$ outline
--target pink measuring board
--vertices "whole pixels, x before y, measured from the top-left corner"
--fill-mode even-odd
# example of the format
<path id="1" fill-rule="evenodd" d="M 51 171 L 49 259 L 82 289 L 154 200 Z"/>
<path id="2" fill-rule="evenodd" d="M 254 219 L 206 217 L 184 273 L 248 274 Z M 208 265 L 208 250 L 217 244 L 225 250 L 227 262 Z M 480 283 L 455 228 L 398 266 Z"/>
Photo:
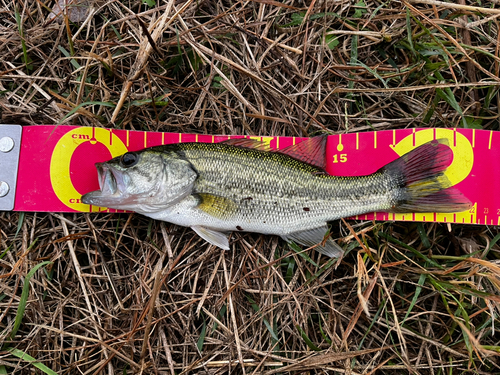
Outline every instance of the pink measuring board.
<path id="1" fill-rule="evenodd" d="M 19 211 L 76 212 L 114 212 L 105 208 L 88 206 L 80 202 L 81 195 L 99 188 L 94 163 L 104 161 L 127 152 L 158 145 L 181 142 L 217 142 L 238 137 L 169 133 L 144 132 L 85 127 L 48 125 L 23 127 L 17 189 L 14 210 Z M 446 172 L 447 176 L 474 204 L 469 210 L 459 213 L 445 214 L 427 213 L 411 214 L 373 213 L 356 217 L 362 219 L 413 221 L 429 221 L 500 225 L 500 132 L 469 129 L 406 129 L 401 130 L 355 133 L 329 136 L 327 144 L 327 172 L 334 175 L 356 176 L 369 174 L 416 147 L 433 139 L 447 138 L 454 155 L 452 163 Z M 300 141 L 302 138 L 284 137 L 250 137 L 266 141 L 272 148 L 283 148 Z"/>

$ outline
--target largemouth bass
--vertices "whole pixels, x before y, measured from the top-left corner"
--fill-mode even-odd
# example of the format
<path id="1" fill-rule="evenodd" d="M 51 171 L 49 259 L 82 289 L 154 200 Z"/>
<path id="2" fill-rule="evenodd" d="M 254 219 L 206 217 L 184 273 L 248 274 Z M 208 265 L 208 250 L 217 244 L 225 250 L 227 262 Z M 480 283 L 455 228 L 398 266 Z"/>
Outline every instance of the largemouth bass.
<path id="1" fill-rule="evenodd" d="M 328 221 L 370 212 L 459 212 L 468 208 L 471 204 L 458 190 L 452 187 L 444 172 L 454 156 L 445 139 L 424 144 L 367 176 L 353 177 L 331 176 L 324 171 L 327 136 L 309 139 L 280 151 L 269 150 L 259 141 L 240 139 L 213 144 L 199 143 L 184 143 L 153 147 L 136 152 L 130 152 L 106 162 L 96 164 L 99 178 L 100 190 L 85 194 L 81 200 L 86 204 L 135 211 L 152 218 L 190 227 L 205 240 L 223 249 L 229 249 L 228 233 L 234 231 L 247 231 L 281 236 L 285 241 L 292 241 L 308 247 L 316 245 L 316 250 L 331 257 L 340 257 L 344 251 L 331 238 L 325 238 Z"/>

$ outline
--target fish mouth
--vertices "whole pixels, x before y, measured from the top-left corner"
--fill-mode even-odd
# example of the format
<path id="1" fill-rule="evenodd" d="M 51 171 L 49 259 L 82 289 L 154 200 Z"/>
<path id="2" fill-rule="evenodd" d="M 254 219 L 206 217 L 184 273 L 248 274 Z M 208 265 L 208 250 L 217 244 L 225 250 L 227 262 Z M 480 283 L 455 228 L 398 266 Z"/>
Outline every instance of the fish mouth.
<path id="1" fill-rule="evenodd" d="M 122 187 L 124 187 L 122 174 L 116 171 L 111 167 L 105 163 L 97 163 L 95 164 L 98 174 L 98 178 L 100 190 L 90 192 L 82 196 L 82 203 L 92 205 L 106 207 L 117 208 L 123 204 L 124 196 Z"/>

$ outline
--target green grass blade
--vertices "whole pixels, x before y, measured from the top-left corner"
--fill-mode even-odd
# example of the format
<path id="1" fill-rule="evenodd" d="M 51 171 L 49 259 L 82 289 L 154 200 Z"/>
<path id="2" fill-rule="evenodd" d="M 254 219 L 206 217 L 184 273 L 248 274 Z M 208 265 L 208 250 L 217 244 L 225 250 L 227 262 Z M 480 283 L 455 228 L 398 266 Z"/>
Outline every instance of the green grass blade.
<path id="1" fill-rule="evenodd" d="M 356 35 L 352 35 L 351 48 L 350 63 L 351 65 L 355 65 L 358 60 L 358 36 Z M 354 80 L 351 79 L 348 83 L 348 88 L 353 90 L 354 86 Z M 351 73 L 350 75 L 350 79 L 354 77 Z M 348 97 L 352 96 L 353 95 L 348 95 Z"/>
<path id="2" fill-rule="evenodd" d="M 63 54 L 65 56 L 70 59 L 71 64 L 77 69 L 80 69 L 81 67 L 81 66 L 72 56 L 64 47 L 60 46 L 58 46 L 58 48 Z"/>
<path id="3" fill-rule="evenodd" d="M 291 242 L 287 244 L 289 245 L 288 246 L 300 256 L 316 267 L 318 267 L 318 265 L 309 257 L 310 256 L 303 251 L 305 250 L 300 249 L 300 247 L 296 244 L 292 242 Z"/>
<path id="4" fill-rule="evenodd" d="M 259 316 L 261 316 L 265 325 L 269 331 L 271 335 L 274 340 L 279 341 L 279 339 L 278 337 L 271 326 L 268 320 L 262 317 L 262 314 L 258 311 L 260 311 L 260 309 L 257 303 L 248 295 L 246 295 L 247 300 L 249 301 L 251 305 L 255 312 L 257 312 Z"/>
<path id="5" fill-rule="evenodd" d="M 283 262 L 286 266 L 286 274 L 284 278 L 285 278 L 286 283 L 290 283 L 290 282 L 292 279 L 295 272 L 295 268 L 296 264 L 294 257 L 288 257 L 284 259 L 283 258 Z"/>
<path id="6" fill-rule="evenodd" d="M 26 362 L 30 363 L 35 367 L 44 372 L 45 374 L 50 375 L 58 375 L 57 373 L 46 366 L 40 362 L 36 361 L 37 360 L 24 352 L 18 349 L 14 348 L 11 348 L 7 350 L 13 355 Z M 0 369 L 0 374 L 2 374 L 1 370 Z M 7 372 L 4 373 L 7 374 Z"/>
<path id="7" fill-rule="evenodd" d="M 21 212 L 19 215 L 18 225 L 17 228 L 14 238 L 15 239 L 19 233 L 22 227 L 24 220 L 25 216 L 25 212 Z"/>
<path id="8" fill-rule="evenodd" d="M 370 324 L 367 329 L 362 338 L 358 346 L 358 350 L 362 350 L 363 344 L 365 340 L 368 336 L 379 317 L 382 313 L 386 305 L 386 300 L 384 297 L 381 302 L 377 311 L 371 320 Z M 351 364 L 351 369 L 353 369 L 357 362 L 357 358 L 355 357 L 354 357 Z"/>
<path id="9" fill-rule="evenodd" d="M 298 325 L 296 325 L 296 327 L 299 332 L 309 348 L 315 351 L 321 351 L 321 349 L 316 346 L 309 338 L 303 329 Z"/>
<path id="10" fill-rule="evenodd" d="M 386 89 L 389 89 L 389 87 L 384 79 L 373 69 L 359 61 L 358 60 L 355 64 L 351 64 L 354 65 L 360 66 L 362 67 L 372 74 L 375 78 L 379 79 L 380 81 Z"/>
<path id="11" fill-rule="evenodd" d="M 204 321 L 201 333 L 199 338 L 197 342 L 197 347 L 200 352 L 202 351 L 204 342 L 205 341 L 206 333 L 206 322 Z"/>
<path id="12" fill-rule="evenodd" d="M 442 266 L 436 262 L 419 252 L 415 249 L 413 247 L 409 246 L 403 242 L 398 240 L 387 234 L 383 232 L 378 232 L 378 235 L 382 237 L 391 242 L 403 247 L 408 250 L 409 250 L 417 257 L 426 261 L 431 266 L 437 267 L 438 268 L 445 271 L 445 267 Z"/>
<path id="13" fill-rule="evenodd" d="M 487 254 L 489 253 L 491 249 L 500 239 L 500 233 L 496 235 L 489 244 L 489 245 L 482 257 L 482 259 L 486 259 Z"/>
<path id="14" fill-rule="evenodd" d="M 414 47 L 413 38 L 413 34 L 412 36 L 413 30 L 411 24 L 410 10 L 407 7 L 406 10 L 406 26 L 408 37 L 408 43 L 410 51 L 412 52 L 415 57 L 417 54 Z"/>
<path id="15" fill-rule="evenodd" d="M 279 341 L 279 339 L 278 337 L 271 326 L 268 320 L 264 318 L 263 317 L 263 321 L 264 323 L 271 335 L 274 340 Z"/>
<path id="16" fill-rule="evenodd" d="M 313 275 L 308 279 L 306 285 L 309 284 L 318 278 L 327 270 L 338 262 L 338 259 L 336 258 L 332 258 L 330 259 L 329 259 L 327 263 L 326 263 Z"/>
<path id="17" fill-rule="evenodd" d="M 31 71 L 32 67 L 31 63 L 32 61 L 28 55 L 27 50 L 24 34 L 23 23 L 22 19 L 21 21 L 21 16 L 17 7 L 15 7 L 15 17 L 18 28 L 18 30 L 21 40 L 21 45 L 23 53 L 23 58 L 27 71 Z"/>
<path id="18" fill-rule="evenodd" d="M 461 117 L 462 124 L 464 128 L 470 128 L 465 118 L 462 110 L 454 95 L 450 87 L 443 89 L 436 89 L 436 94 L 447 102 Z M 444 77 L 443 77 L 439 71 L 434 72 L 436 78 L 441 81 L 445 81 Z"/>
<path id="19" fill-rule="evenodd" d="M 224 318 L 224 314 L 225 315 L 227 309 L 227 305 L 225 304 L 224 304 L 218 314 L 218 317 L 221 322 Z M 216 320 L 213 325 L 211 333 L 214 333 L 216 330 L 218 326 L 218 324 Z"/>
<path id="20" fill-rule="evenodd" d="M 419 287 L 416 288 L 414 296 L 411 302 L 407 312 L 404 318 L 401 323 L 401 325 L 405 322 L 412 310 L 415 305 L 422 290 L 422 286 L 425 282 L 427 275 L 423 274 L 421 274 L 418 283 Z"/>
<path id="21" fill-rule="evenodd" d="M 2 259 L 10 250 L 12 246 L 13 245 L 11 245 L 7 247 L 1 255 L 0 253 L 0 259 Z"/>
<path id="22" fill-rule="evenodd" d="M 45 261 L 38 264 L 26 275 L 20 300 L 19 305 L 17 312 L 13 329 L 10 335 L 11 340 L 13 340 L 22 322 L 29 294 L 29 289 L 30 285 L 29 282 L 31 278 L 36 272 L 40 268 L 44 266 L 53 263 L 49 261 Z"/>
<path id="23" fill-rule="evenodd" d="M 332 340 L 327 336 L 322 327 L 322 322 L 321 324 L 322 319 L 320 317 L 319 322 L 319 326 L 320 332 L 324 340 L 330 345 L 332 344 Z"/>
<path id="24" fill-rule="evenodd" d="M 89 105 L 98 105 L 110 107 L 114 108 L 116 106 L 114 103 L 106 102 L 101 102 L 95 101 L 97 102 L 85 102 L 78 105 L 66 114 L 58 123 L 58 125 L 62 124 L 66 119 L 75 113 L 81 108 L 84 106 Z"/>
<path id="25" fill-rule="evenodd" d="M 431 245 L 426 232 L 422 223 L 417 223 L 417 230 L 421 239 L 423 247 L 427 249 L 431 247 Z"/>

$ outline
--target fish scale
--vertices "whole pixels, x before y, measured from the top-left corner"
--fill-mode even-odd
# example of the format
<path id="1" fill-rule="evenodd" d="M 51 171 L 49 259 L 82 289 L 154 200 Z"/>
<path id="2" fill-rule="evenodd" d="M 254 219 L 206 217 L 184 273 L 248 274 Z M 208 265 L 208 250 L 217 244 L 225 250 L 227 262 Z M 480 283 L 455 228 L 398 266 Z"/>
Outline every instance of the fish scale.
<path id="1" fill-rule="evenodd" d="M 316 137 L 277 152 L 266 150 L 261 142 L 236 140 L 217 144 L 187 143 L 166 145 L 129 153 L 98 165 L 102 189 L 82 196 L 83 203 L 136 211 L 150 217 L 190 227 L 206 240 L 222 248 L 229 249 L 227 231 L 245 231 L 279 235 L 286 240 L 309 246 L 317 245 L 316 250 L 333 257 L 342 255 L 342 249 L 330 239 L 324 240 L 328 221 L 373 211 L 399 212 L 424 211 L 450 212 L 463 210 L 471 204 L 454 188 L 444 173 L 453 155 L 445 140 L 437 140 L 421 146 L 370 175 L 354 177 L 340 177 L 328 175 L 321 167 L 324 162 L 326 137 Z"/>
<path id="2" fill-rule="evenodd" d="M 279 224 L 279 230 L 284 230 L 283 216 L 287 219 L 286 227 L 292 232 L 306 228 L 300 223 L 305 220 L 321 222 L 337 219 L 346 215 L 354 215 L 374 208 L 381 209 L 389 205 L 381 203 L 381 198 L 387 200 L 387 193 L 384 189 L 383 176 L 379 174 L 360 179 L 340 178 L 323 174 L 313 175 L 320 169 L 309 166 L 306 169 L 302 163 L 283 154 L 275 153 L 268 157 L 269 153 L 247 149 L 224 148 L 211 144 L 190 144 L 184 154 L 199 174 L 195 187 L 196 192 L 206 192 L 238 202 L 244 201 L 231 218 L 232 229 L 236 229 L 237 223 L 251 221 L 251 230 L 257 229 L 271 233 L 277 230 L 270 225 Z M 378 200 L 376 206 L 372 205 L 368 207 L 355 205 L 352 198 L 355 191 L 366 197 L 374 197 L 369 202 Z M 225 171 L 226 180 L 220 180 L 220 170 Z M 184 145 L 178 145 L 183 151 Z M 253 200 L 247 201 L 248 196 Z"/>

